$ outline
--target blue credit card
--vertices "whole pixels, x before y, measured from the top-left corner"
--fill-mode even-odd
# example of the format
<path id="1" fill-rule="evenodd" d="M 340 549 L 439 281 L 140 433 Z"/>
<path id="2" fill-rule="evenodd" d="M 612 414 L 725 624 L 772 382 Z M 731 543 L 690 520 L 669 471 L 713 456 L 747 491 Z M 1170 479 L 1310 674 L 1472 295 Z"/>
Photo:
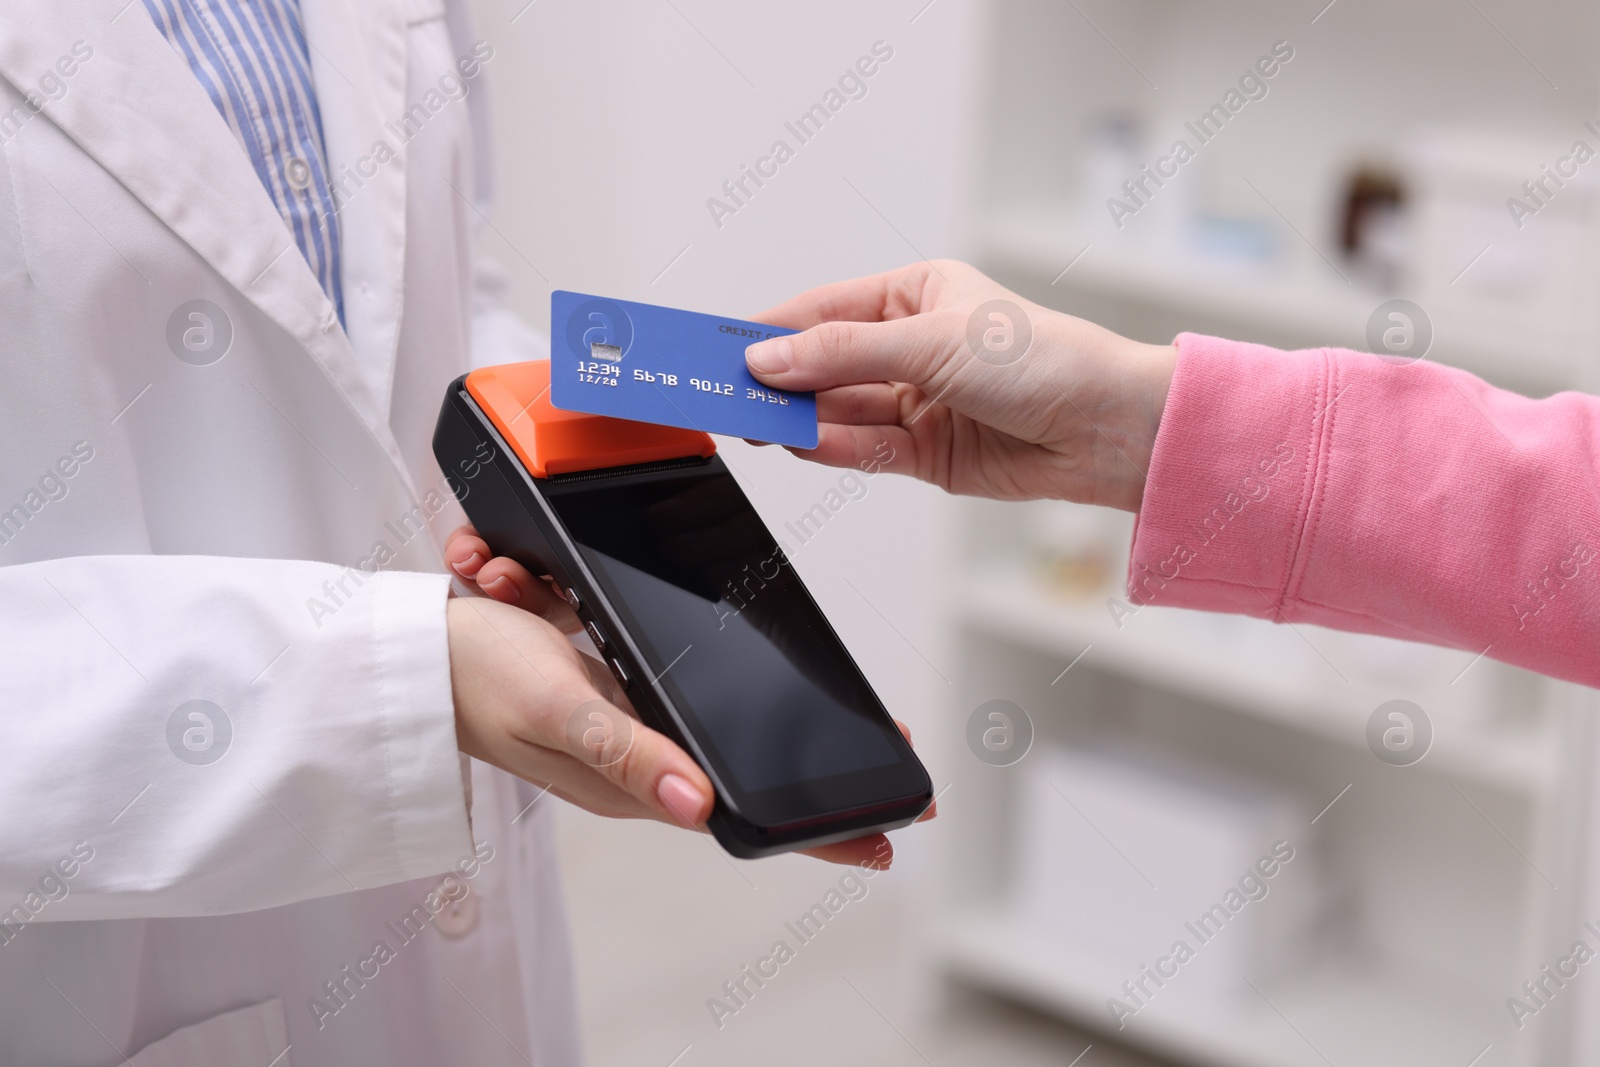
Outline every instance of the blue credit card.
<path id="1" fill-rule="evenodd" d="M 818 426 L 814 394 L 771 389 L 754 379 L 745 366 L 744 348 L 762 339 L 795 333 L 790 329 L 717 316 L 558 290 L 552 293 L 551 403 L 557 408 L 808 448 L 818 444 Z"/>

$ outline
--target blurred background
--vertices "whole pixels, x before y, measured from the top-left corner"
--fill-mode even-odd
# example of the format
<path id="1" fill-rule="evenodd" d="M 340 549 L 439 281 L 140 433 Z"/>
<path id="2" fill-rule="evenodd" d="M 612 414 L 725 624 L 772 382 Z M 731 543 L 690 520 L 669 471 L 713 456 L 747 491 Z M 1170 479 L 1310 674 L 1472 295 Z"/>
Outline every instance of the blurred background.
<path id="1" fill-rule="evenodd" d="M 678 832 L 562 811 L 562 843 L 588 1051 L 593 1064 L 686 1067 L 720 1064 L 1431 1065 L 1458 1067 L 1600 1063 L 1600 910 L 1593 695 L 1454 650 L 1153 608 L 1129 616 L 1118 604 L 1132 517 L 1049 502 L 1021 506 L 959 500 L 885 474 L 839 508 L 792 559 L 890 708 L 910 724 L 940 792 L 940 819 L 897 834 L 894 870 L 861 884 L 803 944 L 786 926 L 829 898 L 844 871 L 795 857 L 743 863 Z M 756 5 L 717 0 L 477 0 L 478 32 L 487 41 L 499 194 L 484 248 L 509 271 L 513 306 L 543 328 L 552 287 L 744 316 L 821 283 L 937 257 L 967 258 L 1029 298 L 1152 342 L 1190 329 L 1287 347 L 1339 345 L 1440 360 L 1533 395 L 1597 386 L 1600 139 L 1600 9 L 1571 0 L 1211 0 L 907 0 Z M 730 466 L 774 529 L 813 509 L 840 480 L 781 451 L 722 442 Z M 781 940 L 795 952 L 762 986 L 742 977 Z M 762 184 L 734 184 L 781 140 L 789 156 Z M 820 103 L 828 119 L 794 125 Z"/>

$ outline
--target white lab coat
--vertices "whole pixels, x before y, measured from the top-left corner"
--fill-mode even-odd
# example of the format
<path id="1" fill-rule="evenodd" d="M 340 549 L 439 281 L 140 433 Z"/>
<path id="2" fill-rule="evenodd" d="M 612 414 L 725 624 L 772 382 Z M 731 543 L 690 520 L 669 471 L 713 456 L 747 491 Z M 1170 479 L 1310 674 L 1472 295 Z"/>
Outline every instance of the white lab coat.
<path id="1" fill-rule="evenodd" d="M 474 763 L 468 780 L 456 750 L 444 620 L 441 536 L 462 519 L 429 449 L 444 386 L 470 365 L 527 357 L 495 325 L 471 251 L 481 189 L 481 76 L 464 102 L 436 91 L 473 43 L 455 0 L 303 0 L 331 170 L 343 176 L 345 332 L 237 142 L 193 76 L 135 0 L 0 0 L 0 675 L 0 924 L 0 1063 L 35 1066 L 135 1064 L 139 1067 L 574 1063 L 578 1058 L 564 928 L 545 802 L 532 787 Z M 420 102 L 428 117 L 408 141 L 387 124 Z M 372 159 L 381 140 L 395 158 Z"/>

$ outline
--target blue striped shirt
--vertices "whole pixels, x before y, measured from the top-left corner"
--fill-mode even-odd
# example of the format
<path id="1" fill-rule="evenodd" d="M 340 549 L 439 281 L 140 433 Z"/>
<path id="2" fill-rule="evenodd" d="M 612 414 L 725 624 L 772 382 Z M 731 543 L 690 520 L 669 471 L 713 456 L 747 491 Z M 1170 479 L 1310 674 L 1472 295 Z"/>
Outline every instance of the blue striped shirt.
<path id="1" fill-rule="evenodd" d="M 343 321 L 339 220 L 330 185 L 320 117 L 298 0 L 143 0 L 154 22 L 194 73 L 239 142 L 306 259 Z"/>

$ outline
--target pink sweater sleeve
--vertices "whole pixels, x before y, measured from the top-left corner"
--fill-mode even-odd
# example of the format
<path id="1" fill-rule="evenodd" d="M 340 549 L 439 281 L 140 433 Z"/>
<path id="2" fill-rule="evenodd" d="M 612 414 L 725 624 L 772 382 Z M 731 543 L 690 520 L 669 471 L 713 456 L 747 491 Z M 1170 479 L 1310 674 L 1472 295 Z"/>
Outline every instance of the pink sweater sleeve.
<path id="1" fill-rule="evenodd" d="M 1600 399 L 1571 392 L 1536 401 L 1494 388 L 1467 373 L 1433 363 L 1398 364 L 1364 353 L 1330 348 L 1291 352 L 1185 333 L 1159 431 L 1133 543 L 1128 590 L 1132 602 L 1240 613 L 1281 621 L 1303 622 L 1453 646 L 1590 686 L 1600 682 Z"/>

